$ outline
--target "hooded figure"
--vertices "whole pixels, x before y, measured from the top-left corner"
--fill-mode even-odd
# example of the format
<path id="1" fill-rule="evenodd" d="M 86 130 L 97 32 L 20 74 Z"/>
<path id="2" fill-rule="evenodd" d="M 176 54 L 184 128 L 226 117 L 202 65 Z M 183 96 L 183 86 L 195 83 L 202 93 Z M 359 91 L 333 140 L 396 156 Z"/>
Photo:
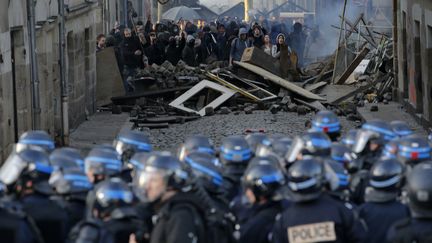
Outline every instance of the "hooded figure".
<path id="1" fill-rule="evenodd" d="M 239 33 L 239 37 L 233 40 L 231 45 L 230 60 L 230 65 L 232 65 L 234 60 L 235 61 L 240 61 L 242 57 L 243 53 L 246 48 L 252 47 L 252 43 L 247 37 L 248 31 L 244 28 L 240 28 Z"/>
<path id="2" fill-rule="evenodd" d="M 186 39 L 186 44 L 183 50 L 182 55 L 182 60 L 188 65 L 193 67 L 197 66 L 196 58 L 195 45 L 195 39 L 192 35 L 188 35 Z"/>

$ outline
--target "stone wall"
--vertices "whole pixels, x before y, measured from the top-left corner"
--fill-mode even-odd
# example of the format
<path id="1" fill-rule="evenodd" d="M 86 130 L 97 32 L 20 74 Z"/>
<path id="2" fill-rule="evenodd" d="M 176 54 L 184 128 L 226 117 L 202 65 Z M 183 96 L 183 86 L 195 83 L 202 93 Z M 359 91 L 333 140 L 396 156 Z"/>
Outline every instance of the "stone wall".
<path id="1" fill-rule="evenodd" d="M 432 2 L 428 0 L 403 0 L 399 2 L 398 9 L 398 78 L 397 87 L 398 99 L 405 104 L 409 110 L 416 114 L 416 117 L 426 126 L 432 126 L 432 44 Z"/>
<path id="2" fill-rule="evenodd" d="M 11 150 L 17 138 L 24 132 L 32 128 L 32 110 L 31 93 L 32 89 L 30 77 L 30 54 L 26 12 L 26 0 L 16 0 L 12 1 L 0 1 L 0 158 L 2 162 Z M 97 31 L 102 29 L 102 20 L 98 4 L 89 4 L 82 0 L 70 0 L 66 20 L 66 29 L 67 37 L 66 50 L 67 76 L 69 83 L 69 111 L 70 129 L 75 128 L 86 119 L 86 116 L 95 113 L 96 62 L 95 49 L 95 42 Z M 45 130 L 55 138 L 59 138 L 62 129 L 61 104 L 61 89 L 59 59 L 59 30 L 57 1 L 38 0 L 36 10 L 37 27 L 36 38 L 36 50 L 37 56 L 41 112 L 40 129 Z M 14 62 L 11 61 L 14 55 Z"/>

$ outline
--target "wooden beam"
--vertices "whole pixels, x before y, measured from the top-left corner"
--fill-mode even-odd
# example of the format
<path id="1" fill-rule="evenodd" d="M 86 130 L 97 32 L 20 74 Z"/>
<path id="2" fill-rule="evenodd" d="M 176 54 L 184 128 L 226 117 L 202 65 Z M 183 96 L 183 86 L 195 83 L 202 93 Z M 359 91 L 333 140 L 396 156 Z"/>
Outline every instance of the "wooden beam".
<path id="1" fill-rule="evenodd" d="M 336 100 L 331 103 L 334 105 L 336 105 L 347 99 L 356 95 L 359 93 L 363 92 L 374 86 L 380 82 L 384 81 L 382 80 L 384 79 L 378 79 L 373 82 L 367 85 L 360 87 L 357 89 L 347 94 Z"/>
<path id="2" fill-rule="evenodd" d="M 326 99 L 317 95 L 298 86 L 286 80 L 267 71 L 261 68 L 254 65 L 248 63 L 238 62 L 235 61 L 234 63 L 239 66 L 265 78 L 274 83 L 301 96 L 312 100 L 326 100 Z"/>
<path id="3" fill-rule="evenodd" d="M 343 84 L 349 77 L 354 71 L 361 62 L 369 52 L 370 51 L 366 46 L 357 56 L 342 75 L 336 82 L 336 84 Z"/>

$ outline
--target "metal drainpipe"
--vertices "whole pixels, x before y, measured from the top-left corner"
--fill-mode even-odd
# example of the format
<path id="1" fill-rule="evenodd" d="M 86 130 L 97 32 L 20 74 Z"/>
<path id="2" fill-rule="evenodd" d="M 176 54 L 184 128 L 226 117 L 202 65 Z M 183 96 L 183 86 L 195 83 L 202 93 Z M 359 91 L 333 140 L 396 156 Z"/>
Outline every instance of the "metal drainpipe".
<path id="1" fill-rule="evenodd" d="M 61 94 L 61 100 L 62 104 L 61 108 L 62 120 L 62 132 L 61 137 L 63 146 L 67 146 L 69 143 L 69 113 L 68 102 L 69 98 L 68 91 L 68 81 L 66 78 L 66 69 L 65 50 L 66 46 L 65 19 L 65 11 L 64 0 L 58 0 L 59 2 L 59 43 L 60 66 Z"/>
<path id="2" fill-rule="evenodd" d="M 123 0 L 123 9 L 124 13 L 123 20 L 124 23 L 123 23 L 126 28 L 129 28 L 128 23 L 128 0 Z"/>
<path id="3" fill-rule="evenodd" d="M 40 117 L 41 113 L 40 102 L 39 86 L 38 69 L 37 57 L 36 42 L 36 29 L 35 10 L 36 0 L 27 0 L 27 11 L 28 21 L 29 43 L 30 52 L 31 70 L 31 78 L 32 90 L 31 94 L 32 98 L 32 129 L 35 130 L 41 129 L 40 126 Z"/>

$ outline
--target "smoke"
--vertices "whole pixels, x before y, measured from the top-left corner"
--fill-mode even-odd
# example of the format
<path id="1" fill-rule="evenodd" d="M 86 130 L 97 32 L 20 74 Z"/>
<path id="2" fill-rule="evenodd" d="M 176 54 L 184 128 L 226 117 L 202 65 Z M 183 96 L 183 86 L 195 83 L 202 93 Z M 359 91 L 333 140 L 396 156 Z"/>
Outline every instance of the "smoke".
<path id="1" fill-rule="evenodd" d="M 342 16 L 344 1 L 340 0 L 335 1 L 328 1 L 327 5 L 323 8 L 317 10 L 316 21 L 316 26 L 319 30 L 319 37 L 314 45 L 312 45 L 308 53 L 308 58 L 316 58 L 328 56 L 333 54 L 338 46 L 339 36 L 340 31 L 337 28 L 339 28 L 341 23 L 341 18 L 338 16 Z M 348 1 L 345 14 L 346 18 L 353 22 L 365 11 L 365 7 L 363 6 L 360 7 L 352 2 L 353 1 Z M 331 26 L 338 26 L 335 28 Z"/>

